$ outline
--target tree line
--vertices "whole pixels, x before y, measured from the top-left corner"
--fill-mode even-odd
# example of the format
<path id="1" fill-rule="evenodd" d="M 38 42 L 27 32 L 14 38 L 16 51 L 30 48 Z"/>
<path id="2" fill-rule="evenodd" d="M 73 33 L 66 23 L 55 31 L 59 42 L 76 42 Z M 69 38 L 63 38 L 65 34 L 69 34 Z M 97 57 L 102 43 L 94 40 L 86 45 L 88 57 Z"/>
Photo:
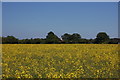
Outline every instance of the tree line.
<path id="1" fill-rule="evenodd" d="M 36 38 L 32 39 L 34 38 L 28 39 L 24 39 L 20 40 L 17 38 L 13 36 L 1 37 L 0 37 L 2 40 L 2 44 L 116 44 L 120 43 L 120 39 L 118 38 L 110 38 L 108 34 L 107 36 L 107 33 L 103 32 L 100 32 L 97 34 L 95 39 L 83 39 L 80 34 L 76 33 L 70 34 L 66 33 L 61 36 L 61 39 L 51 31 L 47 34 L 46 38 Z"/>

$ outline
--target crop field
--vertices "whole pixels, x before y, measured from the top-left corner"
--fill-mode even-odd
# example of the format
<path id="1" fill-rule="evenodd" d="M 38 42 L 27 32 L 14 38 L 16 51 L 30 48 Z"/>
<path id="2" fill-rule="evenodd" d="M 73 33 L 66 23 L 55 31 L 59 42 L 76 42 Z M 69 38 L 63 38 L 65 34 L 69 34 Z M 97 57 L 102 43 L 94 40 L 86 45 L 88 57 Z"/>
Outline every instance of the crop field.
<path id="1" fill-rule="evenodd" d="M 120 49 L 118 48 L 118 44 L 3 44 L 2 47 L 2 77 L 5 78 L 120 78 L 119 75 L 119 69 L 120 71 L 119 64 L 119 53 Z"/>

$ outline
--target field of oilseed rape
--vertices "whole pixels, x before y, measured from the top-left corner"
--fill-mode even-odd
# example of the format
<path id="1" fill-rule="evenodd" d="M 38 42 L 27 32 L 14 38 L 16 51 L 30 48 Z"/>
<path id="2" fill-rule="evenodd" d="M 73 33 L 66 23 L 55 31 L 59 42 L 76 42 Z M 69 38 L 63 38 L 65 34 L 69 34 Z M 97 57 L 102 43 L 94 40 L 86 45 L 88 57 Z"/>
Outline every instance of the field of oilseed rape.
<path id="1" fill-rule="evenodd" d="M 118 47 L 119 44 L 3 44 L 2 47 L 2 75 L 3 79 L 6 78 L 120 78 L 119 75 L 119 69 L 120 71 L 119 62 L 119 58 L 120 56 L 118 55 L 120 50 Z"/>

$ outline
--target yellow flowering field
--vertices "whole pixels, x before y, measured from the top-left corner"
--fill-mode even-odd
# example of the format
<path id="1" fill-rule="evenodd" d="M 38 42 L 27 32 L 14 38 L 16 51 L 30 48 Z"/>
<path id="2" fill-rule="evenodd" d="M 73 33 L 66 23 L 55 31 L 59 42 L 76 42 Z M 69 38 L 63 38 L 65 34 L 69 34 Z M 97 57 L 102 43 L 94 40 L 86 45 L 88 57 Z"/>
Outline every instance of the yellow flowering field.
<path id="1" fill-rule="evenodd" d="M 118 44 L 3 44 L 2 47 L 2 77 L 5 78 L 119 78 L 119 55 L 118 56 L 120 49 L 118 48 Z"/>

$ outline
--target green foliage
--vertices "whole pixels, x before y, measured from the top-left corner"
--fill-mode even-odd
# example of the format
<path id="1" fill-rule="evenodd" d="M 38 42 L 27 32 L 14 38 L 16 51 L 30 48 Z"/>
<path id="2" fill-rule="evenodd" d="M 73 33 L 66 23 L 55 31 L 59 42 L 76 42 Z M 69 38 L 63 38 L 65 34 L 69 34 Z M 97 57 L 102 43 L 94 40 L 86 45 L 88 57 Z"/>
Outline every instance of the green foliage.
<path id="1" fill-rule="evenodd" d="M 52 44 L 53 43 L 60 43 L 60 39 L 52 32 L 51 33 L 50 31 L 46 37 L 46 43 Z"/>
<path id="2" fill-rule="evenodd" d="M 2 42 L 2 37 L 0 35 L 0 45 Z"/>
<path id="3" fill-rule="evenodd" d="M 43 39 L 41 38 L 36 38 L 32 39 L 34 38 L 28 39 L 22 39 L 20 40 L 14 37 L 15 36 L 0 37 L 0 41 L 2 38 L 2 44 L 94 44 L 92 43 L 99 44 L 116 44 L 120 43 L 120 39 L 118 38 L 116 38 L 110 39 L 108 35 L 104 32 L 102 32 L 98 33 L 95 39 L 85 39 L 81 38 L 81 35 L 77 33 L 70 34 L 66 33 L 61 36 L 62 40 L 58 37 L 57 38 L 57 34 L 56 36 L 52 31 L 50 32 L 49 32 L 47 36 L 45 36 L 47 37 Z"/>
<path id="4" fill-rule="evenodd" d="M 65 34 L 61 36 L 62 40 L 66 43 L 69 43 L 70 41 L 70 37 L 71 35 L 67 33 L 65 33 Z"/>
<path id="5" fill-rule="evenodd" d="M 18 43 L 18 39 L 13 36 L 8 36 L 6 37 L 2 37 L 2 43 L 14 44 L 15 42 L 17 44 Z"/>
<path id="6" fill-rule="evenodd" d="M 81 38 L 80 34 L 76 33 L 72 34 L 73 35 L 66 33 L 65 34 L 61 36 L 63 41 L 66 43 L 78 43 Z"/>
<path id="7" fill-rule="evenodd" d="M 95 41 L 95 43 L 102 44 L 108 43 L 109 41 L 109 35 L 108 37 L 107 33 L 103 32 L 101 32 L 97 34 Z"/>
<path id="8" fill-rule="evenodd" d="M 90 43 L 89 42 L 89 40 L 85 39 L 81 39 L 80 38 L 79 43 L 84 44 Z"/>

